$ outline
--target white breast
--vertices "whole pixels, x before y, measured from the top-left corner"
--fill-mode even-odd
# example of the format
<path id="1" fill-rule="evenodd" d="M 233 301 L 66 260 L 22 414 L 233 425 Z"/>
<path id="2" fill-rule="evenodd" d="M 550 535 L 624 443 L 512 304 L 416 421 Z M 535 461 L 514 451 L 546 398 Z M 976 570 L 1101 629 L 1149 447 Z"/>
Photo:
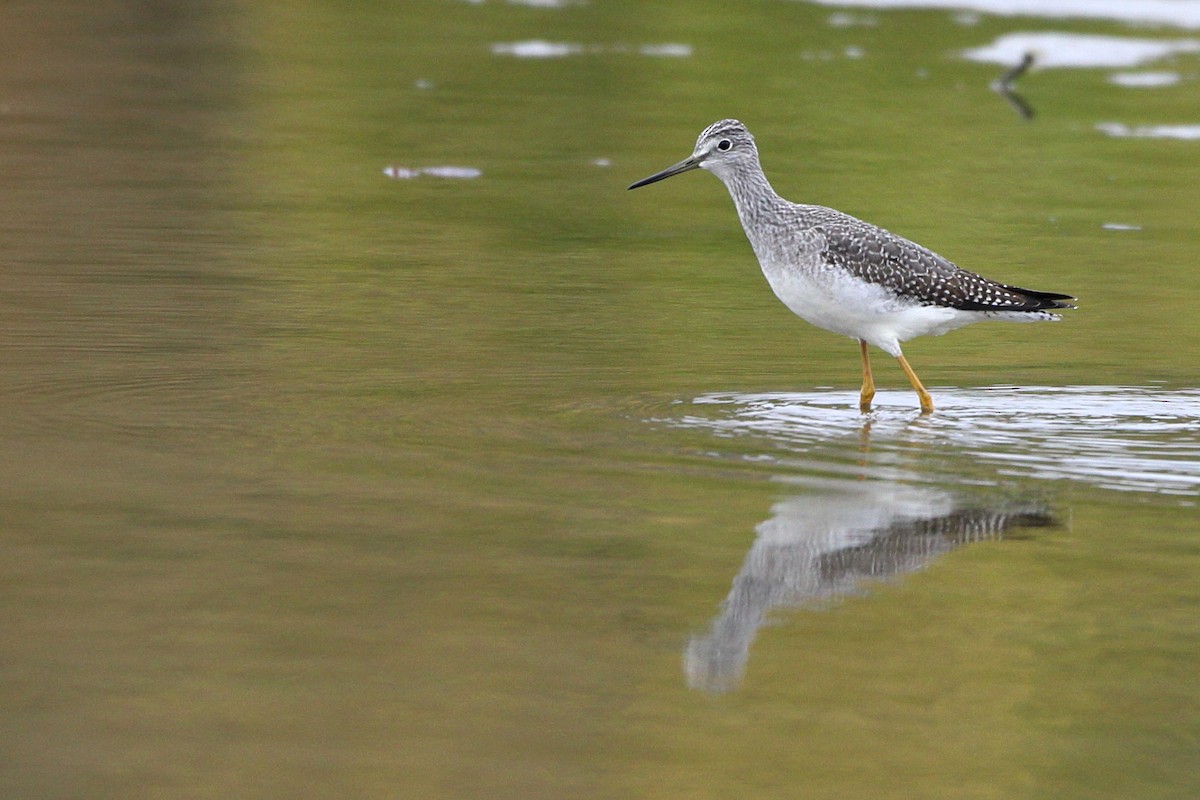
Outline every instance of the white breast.
<path id="1" fill-rule="evenodd" d="M 917 304 L 899 298 L 885 287 L 869 283 L 835 268 L 821 266 L 812 271 L 791 266 L 762 262 L 763 272 L 776 296 L 794 313 L 814 326 L 850 337 L 863 340 L 895 356 L 901 355 L 900 343 L 922 335 L 938 335 L 985 318 L 981 313 Z"/>

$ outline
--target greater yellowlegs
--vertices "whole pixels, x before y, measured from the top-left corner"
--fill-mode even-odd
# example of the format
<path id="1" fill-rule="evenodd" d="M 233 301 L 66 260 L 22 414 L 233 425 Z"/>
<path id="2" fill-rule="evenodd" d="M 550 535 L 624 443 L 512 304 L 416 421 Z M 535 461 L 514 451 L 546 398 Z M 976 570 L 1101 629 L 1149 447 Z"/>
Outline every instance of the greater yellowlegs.
<path id="1" fill-rule="evenodd" d="M 1027 290 L 999 283 L 962 269 L 928 249 L 854 217 L 826 207 L 791 203 L 774 192 L 762 169 L 754 138 L 740 121 L 725 118 L 702 131 L 691 156 L 628 187 L 634 189 L 697 168 L 708 169 L 723 181 L 732 197 L 740 220 L 773 293 L 796 315 L 818 327 L 859 340 L 863 374 L 859 409 L 869 412 L 875 391 L 867 347 L 872 344 L 896 358 L 919 398 L 922 413 L 933 412 L 932 399 L 902 354 L 900 343 L 922 335 L 938 335 L 981 320 L 1048 321 L 1060 318 L 1048 310 L 1072 308 L 1070 295 Z"/>

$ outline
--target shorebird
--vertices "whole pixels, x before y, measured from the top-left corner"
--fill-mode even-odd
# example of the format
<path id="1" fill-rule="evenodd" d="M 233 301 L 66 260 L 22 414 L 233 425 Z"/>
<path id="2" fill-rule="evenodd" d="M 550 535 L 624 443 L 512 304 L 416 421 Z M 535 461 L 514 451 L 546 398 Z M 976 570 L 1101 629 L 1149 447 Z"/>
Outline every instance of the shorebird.
<path id="1" fill-rule="evenodd" d="M 876 346 L 896 359 L 917 394 L 923 415 L 933 412 L 933 400 L 901 352 L 900 343 L 922 335 L 939 335 L 978 321 L 1052 321 L 1060 318 L 1050 310 L 1073 308 L 1070 295 L 1029 290 L 999 283 L 965 270 L 928 249 L 853 216 L 822 206 L 791 203 L 776 194 L 765 176 L 753 136 L 740 121 L 725 118 L 709 126 L 699 135 L 693 153 L 682 161 L 627 187 L 632 190 L 700 167 L 719 177 L 730 192 L 742 225 L 767 280 L 777 297 L 796 315 L 817 327 L 858 339 L 863 377 L 859 406 L 862 413 L 870 412 L 875 390 L 867 345 Z"/>

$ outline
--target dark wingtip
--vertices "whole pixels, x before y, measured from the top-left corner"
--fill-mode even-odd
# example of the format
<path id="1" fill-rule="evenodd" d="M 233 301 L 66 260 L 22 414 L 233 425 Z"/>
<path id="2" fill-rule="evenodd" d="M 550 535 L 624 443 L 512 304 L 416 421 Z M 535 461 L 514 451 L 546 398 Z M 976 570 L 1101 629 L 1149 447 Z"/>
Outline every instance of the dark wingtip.
<path id="1" fill-rule="evenodd" d="M 1040 303 L 1039 308 L 1052 309 L 1072 309 L 1076 308 L 1075 302 L 1077 298 L 1066 294 L 1039 292 L 1024 291 L 1023 293 Z"/>
<path id="2" fill-rule="evenodd" d="M 1027 310 L 1034 311 L 1039 310 L 1072 309 L 1076 308 L 1072 301 L 1077 300 L 1074 296 L 1066 294 L 1030 290 L 1017 287 L 1005 286 L 1008 290 L 1026 297 L 1029 301 L 1029 305 L 1019 310 Z"/>
<path id="3" fill-rule="evenodd" d="M 1077 308 L 1074 304 L 1066 301 L 1074 301 L 1076 297 L 1065 294 L 1034 291 L 1007 285 L 998 285 L 1012 295 L 1018 295 L 1024 302 L 1017 305 L 1010 300 L 1002 302 L 981 302 L 964 298 L 953 306 L 957 309 L 975 311 L 993 311 L 1033 312 Z"/>

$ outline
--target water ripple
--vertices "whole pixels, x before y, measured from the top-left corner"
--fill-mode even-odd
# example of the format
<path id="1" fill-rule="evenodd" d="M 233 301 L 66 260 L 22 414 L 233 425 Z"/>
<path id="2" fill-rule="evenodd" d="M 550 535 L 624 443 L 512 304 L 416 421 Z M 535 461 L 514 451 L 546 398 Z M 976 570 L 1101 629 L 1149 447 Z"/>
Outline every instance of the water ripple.
<path id="1" fill-rule="evenodd" d="M 895 453 L 940 449 L 943 456 L 963 455 L 1002 475 L 1041 479 L 1070 479 L 1109 489 L 1191 496 L 1200 495 L 1200 390 L 1102 386 L 1098 387 L 999 387 L 935 390 L 938 412 L 925 418 L 916 413 L 910 392 L 880 392 L 875 412 L 864 416 L 856 413 L 857 393 L 826 391 L 800 393 L 708 394 L 676 407 L 683 413 L 662 422 L 675 426 L 709 429 L 720 438 L 747 437 L 774 445 L 773 460 L 808 469 L 819 466 L 835 472 L 845 471 L 835 454 L 852 442 L 854 454 L 871 454 L 856 467 L 865 472 L 893 469 Z M 961 459 L 922 459 L 922 467 L 935 473 L 961 469 Z"/>

